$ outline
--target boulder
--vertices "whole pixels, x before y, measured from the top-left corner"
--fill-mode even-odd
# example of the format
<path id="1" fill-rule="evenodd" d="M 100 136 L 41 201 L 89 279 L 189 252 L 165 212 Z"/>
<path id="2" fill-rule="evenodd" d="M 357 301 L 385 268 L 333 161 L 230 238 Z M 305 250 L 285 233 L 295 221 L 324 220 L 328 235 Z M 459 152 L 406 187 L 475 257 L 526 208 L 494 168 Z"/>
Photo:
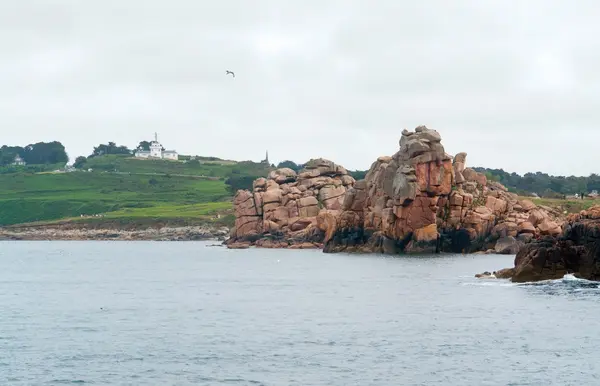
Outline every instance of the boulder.
<path id="1" fill-rule="evenodd" d="M 562 230 L 560 226 L 556 223 L 547 218 L 541 222 L 538 226 L 541 235 L 557 236 L 561 234 Z"/>
<path id="2" fill-rule="evenodd" d="M 535 234 L 536 232 L 535 226 L 530 222 L 529 221 L 525 221 L 521 223 L 520 223 L 518 227 L 518 233 L 520 234 L 527 233 L 531 234 Z"/>
<path id="3" fill-rule="evenodd" d="M 293 170 L 289 168 L 281 168 L 270 172 L 268 178 L 272 180 L 281 185 L 287 183 L 296 181 L 297 173 Z"/>
<path id="4" fill-rule="evenodd" d="M 514 261 L 514 268 L 508 270 L 512 282 L 531 282 L 545 280 L 559 279 L 568 273 L 572 273 L 577 277 L 589 280 L 600 281 L 600 255 L 596 252 L 600 250 L 600 216 L 595 216 L 600 213 L 600 205 L 587 211 L 583 211 L 576 215 L 569 216 L 560 237 L 546 236 L 534 242 L 524 245 L 517 254 Z M 551 220 L 546 219 L 540 224 L 544 230 L 555 229 L 558 225 L 554 226 Z"/>
<path id="5" fill-rule="evenodd" d="M 501 254 L 517 254 L 523 245 L 523 243 L 511 236 L 507 236 L 501 238 L 497 241 L 494 249 L 496 253 Z"/>

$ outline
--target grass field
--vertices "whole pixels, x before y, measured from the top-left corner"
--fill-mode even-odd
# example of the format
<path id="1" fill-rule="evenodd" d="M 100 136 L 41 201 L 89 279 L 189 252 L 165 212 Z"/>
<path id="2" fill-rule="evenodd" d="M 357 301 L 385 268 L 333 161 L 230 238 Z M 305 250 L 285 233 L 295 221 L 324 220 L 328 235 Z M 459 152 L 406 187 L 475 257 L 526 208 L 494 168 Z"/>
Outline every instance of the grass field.
<path id="1" fill-rule="evenodd" d="M 583 200 L 565 200 L 561 199 L 541 198 L 523 197 L 519 197 L 522 199 L 526 199 L 530 200 L 537 205 L 542 205 L 557 209 L 562 212 L 573 213 L 577 213 L 581 211 L 589 208 L 595 205 L 600 205 L 600 199 L 593 199 L 587 198 Z"/>
<path id="2" fill-rule="evenodd" d="M 251 162 L 213 161 L 201 160 L 198 162 L 193 161 L 185 163 L 181 161 L 153 160 L 149 159 L 138 159 L 127 156 L 112 155 L 90 158 L 83 167 L 87 169 L 91 168 L 96 171 L 114 171 L 128 173 L 153 173 L 177 175 L 189 175 L 225 178 L 233 174 L 252 175 L 260 176 L 267 175 L 269 170 L 267 165 Z"/>
<path id="3" fill-rule="evenodd" d="M 163 176 L 124 175 L 105 173 L 74 172 L 61 174 L 16 174 L 0 175 L 0 226 L 70 218 L 79 218 L 83 215 L 105 214 L 105 218 L 116 219 L 190 220 L 202 220 L 216 212 L 225 212 L 231 208 L 230 195 L 223 181 L 188 177 Z"/>

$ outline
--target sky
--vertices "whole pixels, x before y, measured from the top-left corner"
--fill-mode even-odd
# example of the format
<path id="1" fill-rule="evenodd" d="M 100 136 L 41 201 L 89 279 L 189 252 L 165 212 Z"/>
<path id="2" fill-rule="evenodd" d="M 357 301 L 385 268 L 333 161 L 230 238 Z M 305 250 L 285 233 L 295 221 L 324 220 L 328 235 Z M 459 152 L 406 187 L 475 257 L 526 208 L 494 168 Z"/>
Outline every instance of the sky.
<path id="1" fill-rule="evenodd" d="M 396 153 L 402 130 L 424 125 L 440 132 L 447 153 L 467 152 L 467 166 L 480 166 L 521 173 L 541 171 L 556 175 L 587 175 L 600 172 L 600 107 L 600 3 L 593 0 L 564 1 L 546 0 L 286 0 L 208 0 L 20 0 L 0 2 L 0 144 L 24 145 L 41 141 L 61 140 L 71 158 L 90 154 L 94 146 L 111 141 L 131 147 L 158 134 L 163 147 L 187 154 L 260 161 L 268 149 L 271 162 L 287 160 L 302 162 L 322 156 L 351 169 L 368 169 L 378 156 Z M 235 72 L 235 78 L 224 74 L 227 69 Z"/>

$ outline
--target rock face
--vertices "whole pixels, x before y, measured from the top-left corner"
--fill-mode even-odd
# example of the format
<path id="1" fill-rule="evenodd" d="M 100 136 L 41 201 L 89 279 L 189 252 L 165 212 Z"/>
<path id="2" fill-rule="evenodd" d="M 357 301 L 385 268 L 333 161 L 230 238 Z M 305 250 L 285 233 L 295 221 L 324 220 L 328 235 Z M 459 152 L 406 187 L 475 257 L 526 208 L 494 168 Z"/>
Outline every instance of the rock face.
<path id="1" fill-rule="evenodd" d="M 482 174 L 466 166 L 467 153 L 458 153 L 454 158 L 446 153 L 439 132 L 420 125 L 413 131 L 403 130 L 399 145 L 399 151 L 391 156 L 381 156 L 371 166 L 364 180 L 355 181 L 343 167 L 322 159 L 311 160 L 299 175 L 290 169 L 281 169 L 271 172 L 267 178 L 259 178 L 254 182 L 252 191 L 239 191 L 234 198 L 236 222 L 229 242 L 249 242 L 256 246 L 281 247 L 308 242 L 317 245 L 323 243 L 325 252 L 431 253 L 441 251 L 456 252 L 495 251 L 499 253 L 515 254 L 525 245 L 544 236 L 556 236 L 562 232 L 560 214 L 547 207 L 539 207 L 529 200 L 521 200 L 498 182 L 490 181 Z"/>
<path id="2" fill-rule="evenodd" d="M 514 282 L 528 282 L 552 279 L 559 279 L 568 273 L 573 273 L 577 277 L 592 280 L 600 280 L 600 206 L 595 206 L 576 215 L 571 215 L 567 220 L 564 231 L 559 237 L 547 237 L 539 241 L 528 244 L 520 250 L 515 259 L 514 268 L 505 270 L 509 274 L 505 277 Z"/>
<path id="3" fill-rule="evenodd" d="M 342 207 L 347 190 L 353 186 L 355 181 L 343 167 L 325 159 L 313 159 L 306 164 L 305 169 L 298 173 L 286 168 L 272 171 L 267 178 L 260 178 L 253 182 L 253 191 L 239 190 L 234 198 L 235 226 L 228 241 L 228 245 L 237 245 L 241 242 L 248 242 L 254 245 L 267 248 L 284 248 L 294 245 L 298 248 L 320 247 L 328 229 L 336 227 L 335 221 Z"/>
<path id="4" fill-rule="evenodd" d="M 523 244 L 539 236 L 559 234 L 562 230 L 559 214 L 548 208 L 538 207 L 530 201 L 521 201 L 501 184 L 487 180 L 486 176 L 466 167 L 466 153 L 459 153 L 453 158 L 444 151 L 439 133 L 420 125 L 414 132 L 403 131 L 398 152 L 390 157 L 383 156 L 373 163 L 364 180 L 359 181 L 347 191 L 343 202 L 342 211 L 336 218 L 334 230 L 330 224 L 325 240 L 325 252 L 353 251 L 395 253 L 403 252 L 410 253 L 449 251 L 454 252 L 471 252 L 479 250 L 497 249 L 502 253 L 516 253 Z M 496 240 L 502 240 L 500 245 L 495 246 Z M 520 236 L 529 233 L 533 236 Z"/>

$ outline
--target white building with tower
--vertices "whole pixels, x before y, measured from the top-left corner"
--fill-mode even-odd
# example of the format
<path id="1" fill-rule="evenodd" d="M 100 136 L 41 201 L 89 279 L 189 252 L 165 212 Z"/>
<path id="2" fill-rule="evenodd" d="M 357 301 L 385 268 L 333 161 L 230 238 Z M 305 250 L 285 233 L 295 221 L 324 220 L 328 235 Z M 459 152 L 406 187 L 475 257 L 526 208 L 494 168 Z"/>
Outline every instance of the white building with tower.
<path id="1" fill-rule="evenodd" d="M 155 140 L 151 142 L 149 146 L 150 150 L 138 150 L 134 153 L 136 158 L 159 159 L 178 160 L 178 153 L 174 150 L 163 150 L 162 144 L 158 142 L 157 133 L 155 133 Z"/>

